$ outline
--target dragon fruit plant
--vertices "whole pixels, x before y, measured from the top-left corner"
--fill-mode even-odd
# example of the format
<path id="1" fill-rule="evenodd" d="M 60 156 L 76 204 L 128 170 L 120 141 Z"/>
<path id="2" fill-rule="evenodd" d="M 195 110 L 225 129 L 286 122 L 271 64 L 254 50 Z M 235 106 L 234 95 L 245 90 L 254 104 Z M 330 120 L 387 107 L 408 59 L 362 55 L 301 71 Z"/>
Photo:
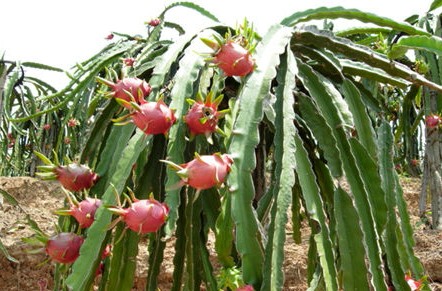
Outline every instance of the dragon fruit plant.
<path id="1" fill-rule="evenodd" d="M 391 283 L 396 290 L 408 290 L 404 275 L 406 269 L 415 278 L 424 278 L 424 269 L 413 253 L 413 235 L 393 161 L 394 140 L 384 100 L 377 100 L 377 88 L 391 84 L 399 88 L 424 86 L 442 93 L 442 87 L 407 67 L 346 37 L 305 24 L 312 19 L 346 17 L 382 25 L 378 31 L 372 28 L 355 39 L 368 35 L 370 39 L 389 28 L 389 33 L 404 32 L 399 42 L 415 37 L 414 41 L 422 41 L 428 34 L 413 26 L 358 11 L 339 8 L 319 8 L 293 14 L 259 34 L 244 24 L 232 34 L 232 28 L 221 24 L 211 13 L 192 3 L 176 2 L 158 16 L 162 23 L 150 30 L 147 38 L 123 36 L 82 66 L 90 68 L 90 75 L 75 92 L 95 92 L 93 100 L 103 105 L 94 116 L 75 171 L 87 164 L 100 173 L 100 178 L 91 170 L 81 170 L 85 175 L 70 174 L 66 180 L 82 185 L 71 192 L 88 188 L 88 196 L 99 198 L 103 206 L 96 208 L 92 225 L 78 230 L 84 237 L 79 256 L 69 268 L 69 274 L 61 281 L 71 290 L 89 290 L 93 287 L 96 273 L 102 261 L 101 254 L 106 245 L 112 244 L 112 255 L 97 288 L 103 290 L 131 290 L 134 281 L 137 255 L 140 241 L 147 241 L 149 254 L 147 267 L 146 290 L 156 290 L 167 243 L 174 243 L 174 270 L 171 290 L 218 290 L 223 288 L 252 290 L 284 290 L 284 246 L 289 243 L 286 231 L 290 216 L 293 240 L 299 243 L 302 238 L 301 225 L 311 226 L 308 280 L 311 289 L 338 290 L 386 290 Z M 177 5 L 192 8 L 216 22 L 191 34 L 184 33 L 180 25 L 166 21 L 165 13 Z M 217 266 L 224 270 L 238 270 L 234 285 L 221 285 Z M 41 166 L 42 177 L 57 177 L 56 165 Z M 180 35 L 172 41 L 162 37 L 162 29 L 174 29 Z M 113 70 L 126 72 L 118 81 L 110 83 L 102 80 L 116 80 L 109 75 Z M 136 60 L 130 68 L 123 67 L 121 59 L 129 55 Z M 214 238 L 215 265 L 208 246 L 209 236 Z M 124 205 L 119 204 L 128 189 L 134 192 Z M 111 99 L 102 98 L 103 89 Z"/>

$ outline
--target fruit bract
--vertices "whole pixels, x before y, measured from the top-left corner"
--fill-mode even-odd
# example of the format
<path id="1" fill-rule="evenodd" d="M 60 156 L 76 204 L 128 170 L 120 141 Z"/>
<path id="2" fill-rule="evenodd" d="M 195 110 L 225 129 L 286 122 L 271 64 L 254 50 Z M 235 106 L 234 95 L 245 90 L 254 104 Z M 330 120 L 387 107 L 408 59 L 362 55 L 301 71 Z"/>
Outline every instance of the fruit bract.
<path id="1" fill-rule="evenodd" d="M 405 277 L 405 279 L 408 285 L 412 291 L 416 290 L 420 290 L 422 286 L 422 282 L 414 280 L 410 275 L 406 274 Z"/>
<path id="2" fill-rule="evenodd" d="M 154 102 L 146 102 L 140 105 L 138 109 L 131 114 L 133 123 L 139 128 L 147 134 L 166 134 L 170 128 L 176 120 L 175 116 L 172 110 L 161 100 Z"/>
<path id="3" fill-rule="evenodd" d="M 77 163 L 72 163 L 66 166 L 57 166 L 54 170 L 55 175 L 57 180 L 61 183 L 64 188 L 70 191 L 80 191 L 91 188 L 96 182 L 99 176 L 88 167 Z"/>
<path id="4" fill-rule="evenodd" d="M 215 55 L 214 62 L 223 71 L 226 76 L 244 76 L 252 72 L 255 64 L 250 52 L 237 43 L 233 41 L 227 41 L 227 43 L 223 44 Z"/>
<path id="5" fill-rule="evenodd" d="M 227 175 L 230 171 L 233 161 L 230 155 L 216 153 L 211 155 L 201 155 L 196 154 L 195 158 L 190 162 L 180 165 L 176 165 L 168 161 L 166 161 L 169 165 L 178 170 L 177 173 L 181 178 L 184 184 L 186 184 L 198 190 L 203 190 L 218 186 L 224 182 Z"/>
<path id="6" fill-rule="evenodd" d="M 75 261 L 79 255 L 79 251 L 84 239 L 83 237 L 73 233 L 59 233 L 49 239 L 46 245 L 45 251 L 53 261 L 60 263 L 71 263 Z"/>

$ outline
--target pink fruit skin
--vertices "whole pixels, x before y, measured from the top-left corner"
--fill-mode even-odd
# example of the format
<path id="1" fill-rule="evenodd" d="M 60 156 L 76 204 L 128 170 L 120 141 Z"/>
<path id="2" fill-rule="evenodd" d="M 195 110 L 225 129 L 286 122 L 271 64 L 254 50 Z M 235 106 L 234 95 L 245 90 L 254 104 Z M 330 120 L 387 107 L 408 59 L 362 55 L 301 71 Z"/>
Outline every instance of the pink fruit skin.
<path id="1" fill-rule="evenodd" d="M 100 263 L 96 270 L 95 275 L 96 277 L 102 274 L 103 274 L 105 265 L 103 264 L 105 263 L 101 262 Z"/>
<path id="2" fill-rule="evenodd" d="M 97 208 L 101 205 L 101 199 L 87 197 L 86 199 L 80 202 L 78 206 L 75 205 L 71 206 L 70 213 L 78 222 L 81 228 L 88 228 L 94 221 L 94 216 Z"/>
<path id="3" fill-rule="evenodd" d="M 165 221 L 166 221 L 169 210 L 167 206 L 163 204 L 152 198 L 152 199 L 134 201 L 129 208 L 124 209 L 123 218 L 128 228 L 138 233 L 144 234 L 158 231 Z"/>
<path id="4" fill-rule="evenodd" d="M 112 246 L 111 244 L 107 244 L 105 248 L 102 253 L 101 258 L 103 260 L 107 258 L 107 257 L 111 255 Z"/>
<path id="5" fill-rule="evenodd" d="M 184 119 L 192 135 L 212 133 L 216 131 L 218 120 L 219 114 L 217 111 L 217 107 L 215 103 L 210 106 L 208 106 L 200 102 L 195 102 L 192 106 L 188 113 L 186 115 Z M 201 121 L 202 118 L 206 118 L 206 120 L 203 124 Z"/>
<path id="6" fill-rule="evenodd" d="M 229 41 L 221 47 L 219 51 L 215 56 L 214 62 L 221 68 L 226 76 L 244 76 L 250 73 L 254 70 L 254 61 L 248 51 L 240 45 L 232 41 Z"/>
<path id="7" fill-rule="evenodd" d="M 183 172 L 187 177 L 185 180 L 186 184 L 198 190 L 203 190 L 208 189 L 223 183 L 227 175 L 230 171 L 233 160 L 231 159 L 230 155 L 225 154 L 221 155 L 217 154 L 211 155 L 202 155 L 185 164 L 181 165 L 184 169 Z"/>
<path id="8" fill-rule="evenodd" d="M 236 291 L 254 291 L 254 289 L 252 285 L 246 285 L 242 287 L 236 289 Z"/>
<path id="9" fill-rule="evenodd" d="M 170 128 L 176 120 L 173 111 L 162 101 L 158 101 L 156 102 L 147 102 L 140 105 L 140 111 L 134 111 L 132 114 L 132 120 L 135 125 L 142 130 L 147 134 L 166 134 Z"/>
<path id="10" fill-rule="evenodd" d="M 151 26 L 155 27 L 159 25 L 161 22 L 162 21 L 158 18 L 153 18 L 155 19 L 151 19 L 148 24 Z"/>
<path id="11" fill-rule="evenodd" d="M 433 114 L 428 116 L 427 116 L 425 120 L 426 124 L 427 127 L 432 128 L 438 127 L 441 122 L 441 117 L 439 115 Z"/>
<path id="12" fill-rule="evenodd" d="M 61 233 L 54 236 L 49 239 L 46 245 L 46 253 L 50 256 L 53 261 L 60 263 L 71 263 L 75 261 L 79 255 L 79 251 L 82 244 L 84 240 L 84 238 L 80 236 L 73 233 Z"/>
<path id="13" fill-rule="evenodd" d="M 124 100 L 128 102 L 135 101 L 138 105 L 144 102 L 145 97 L 149 95 L 151 91 L 151 86 L 145 81 L 138 78 L 124 78 L 112 86 L 113 94 L 112 92 L 112 97 Z M 132 106 L 128 105 L 124 105 L 128 110 L 133 110 Z M 142 93 L 139 96 L 139 90 Z"/>
<path id="14" fill-rule="evenodd" d="M 73 163 L 66 166 L 58 166 L 55 170 L 56 175 L 58 180 L 62 185 L 66 189 L 74 192 L 79 191 L 90 188 L 94 185 L 98 178 L 98 175 L 90 170 L 87 166 L 78 164 L 77 163 Z"/>
<path id="15" fill-rule="evenodd" d="M 135 62 L 135 59 L 133 58 L 124 58 L 123 61 L 124 65 L 129 67 L 133 67 Z M 149 92 L 150 94 L 150 91 Z"/>

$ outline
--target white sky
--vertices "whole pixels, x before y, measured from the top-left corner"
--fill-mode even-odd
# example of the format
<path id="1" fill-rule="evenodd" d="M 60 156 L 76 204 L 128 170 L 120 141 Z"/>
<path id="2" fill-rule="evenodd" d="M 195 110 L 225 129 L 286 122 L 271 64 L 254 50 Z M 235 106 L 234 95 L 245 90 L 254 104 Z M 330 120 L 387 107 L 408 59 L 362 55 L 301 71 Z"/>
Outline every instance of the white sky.
<path id="1" fill-rule="evenodd" d="M 129 34 L 146 34 L 145 22 L 159 14 L 167 5 L 177 1 L 145 0 L 78 0 L 74 1 L 52 0 L 7 0 L 2 2 L 0 13 L 0 57 L 4 51 L 6 60 L 17 61 L 34 61 L 58 67 L 67 70 L 74 65 L 90 57 L 104 47 L 108 43 L 104 38 L 112 31 Z M 264 33 L 266 27 L 279 22 L 285 17 L 295 12 L 302 11 L 310 8 L 342 6 L 346 8 L 355 8 L 387 17 L 400 21 L 414 14 L 424 15 L 433 0 L 302 0 L 272 0 L 268 1 L 246 0 L 196 0 L 191 2 L 197 3 L 216 16 L 223 22 L 232 26 L 246 18 L 253 23 L 260 33 Z M 181 24 L 191 25 L 196 22 L 204 21 L 204 17 L 188 9 L 178 9 L 174 8 L 166 15 L 166 19 Z M 43 79 L 51 84 L 51 80 Z"/>

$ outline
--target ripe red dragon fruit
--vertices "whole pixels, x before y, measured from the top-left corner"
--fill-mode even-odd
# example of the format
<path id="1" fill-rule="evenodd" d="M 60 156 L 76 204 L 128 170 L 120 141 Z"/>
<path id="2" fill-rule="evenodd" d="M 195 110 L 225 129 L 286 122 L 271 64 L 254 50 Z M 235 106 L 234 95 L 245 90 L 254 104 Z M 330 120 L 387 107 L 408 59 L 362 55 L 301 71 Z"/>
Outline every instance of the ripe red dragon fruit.
<path id="1" fill-rule="evenodd" d="M 73 233 L 60 233 L 48 239 L 46 244 L 45 251 L 53 261 L 66 264 L 71 263 L 75 261 L 79 255 L 79 251 L 84 239 L 83 237 Z"/>
<path id="2" fill-rule="evenodd" d="M 158 231 L 165 222 L 169 213 L 169 209 L 166 204 L 160 202 L 151 197 L 149 199 L 139 200 L 133 197 L 132 198 L 133 202 L 130 202 L 130 206 L 128 208 L 116 207 L 118 208 L 111 207 L 107 209 L 121 216 L 113 224 L 114 226 L 118 221 L 123 220 L 129 229 L 133 230 L 135 232 L 142 234 L 150 233 Z"/>
<path id="3" fill-rule="evenodd" d="M 97 80 L 111 88 L 112 92 L 108 95 L 118 100 L 121 105 L 128 109 L 132 111 L 133 107 L 129 102 L 134 102 L 137 104 L 141 104 L 145 102 L 145 98 L 149 95 L 152 89 L 150 85 L 145 81 L 141 79 L 137 78 L 127 77 L 117 81 L 116 84 L 110 81 L 99 77 L 97 77 Z"/>
<path id="4" fill-rule="evenodd" d="M 98 175 L 91 170 L 88 166 L 74 162 L 67 165 L 58 165 L 58 159 L 55 155 L 55 164 L 50 161 L 46 156 L 41 153 L 34 151 L 35 155 L 40 158 L 45 165 L 42 165 L 37 167 L 39 171 L 35 174 L 45 180 L 52 180 L 57 179 L 66 190 L 74 192 L 85 190 L 90 188 L 96 183 L 98 179 Z"/>
<path id="5" fill-rule="evenodd" d="M 133 123 L 139 128 L 147 134 L 167 134 L 167 133 L 171 126 L 175 123 L 176 119 L 174 113 L 162 100 L 157 100 L 159 101 L 146 102 L 137 107 L 131 114 Z"/>
<path id="6" fill-rule="evenodd" d="M 70 118 L 68 121 L 67 126 L 70 127 L 75 127 L 81 124 L 79 122 L 78 120 L 74 118 Z"/>
<path id="7" fill-rule="evenodd" d="M 215 55 L 213 62 L 222 70 L 226 76 L 246 76 L 254 70 L 255 63 L 252 57 L 250 52 L 239 44 L 231 40 L 230 40 L 223 44 Z"/>
<path id="8" fill-rule="evenodd" d="M 192 138 L 196 135 L 200 134 L 204 134 L 211 143 L 211 137 L 212 133 L 217 132 L 224 134 L 218 126 L 218 120 L 224 116 L 229 110 L 218 111 L 218 106 L 222 100 L 223 95 L 218 96 L 214 101 L 213 99 L 213 92 L 209 92 L 204 101 L 200 94 L 197 95 L 197 100 L 190 99 L 187 101 L 193 105 L 185 116 L 184 120 L 188 127 Z"/>
<path id="9" fill-rule="evenodd" d="M 95 211 L 100 207 L 102 203 L 100 199 L 87 197 L 87 198 L 80 202 L 76 201 L 75 198 L 71 198 L 68 193 L 68 200 L 70 204 L 70 209 L 66 210 L 59 210 L 55 211 L 56 214 L 63 215 L 70 215 L 74 217 L 77 221 L 81 228 L 87 228 L 91 226 L 94 221 Z"/>
<path id="10" fill-rule="evenodd" d="M 442 122 L 442 117 L 440 115 L 434 114 L 430 114 L 432 115 L 428 115 L 425 119 L 426 126 L 429 128 L 435 128 L 439 126 Z"/>
<path id="11" fill-rule="evenodd" d="M 128 58 L 124 58 L 123 60 L 123 64 L 128 67 L 133 67 L 135 62 L 135 58 L 129 57 Z"/>
<path id="12" fill-rule="evenodd" d="M 191 161 L 187 163 L 179 165 L 169 161 L 165 161 L 168 165 L 177 170 L 177 174 L 181 177 L 183 184 L 186 184 L 198 190 L 204 190 L 220 185 L 224 182 L 227 175 L 230 171 L 233 160 L 230 155 L 216 153 L 211 155 L 201 155 L 195 154 L 195 158 Z"/>
<path id="13" fill-rule="evenodd" d="M 91 170 L 88 166 L 76 163 L 72 163 L 66 166 L 59 166 L 54 169 L 55 174 L 57 179 L 66 190 L 76 192 L 91 188 L 96 182 L 99 176 Z"/>
<path id="14" fill-rule="evenodd" d="M 98 276 L 104 273 L 105 267 L 105 259 L 111 255 L 112 253 L 111 254 L 112 245 L 109 244 L 108 243 L 102 253 L 101 257 L 101 261 L 99 265 L 96 270 L 95 275 L 96 276 Z"/>
<path id="15" fill-rule="evenodd" d="M 7 135 L 8 141 L 9 139 L 8 148 L 12 148 L 15 144 L 16 143 L 16 139 L 13 135 L 12 133 L 8 133 Z"/>
<path id="16" fill-rule="evenodd" d="M 162 21 L 158 18 L 154 18 L 145 23 L 148 24 L 150 26 L 154 27 L 158 26 L 161 22 Z"/>
<path id="17" fill-rule="evenodd" d="M 230 31 L 222 39 L 218 34 L 213 34 L 211 38 L 202 37 L 201 40 L 214 51 L 207 60 L 213 63 L 223 71 L 225 76 L 237 76 L 241 77 L 249 74 L 255 70 L 255 61 L 252 56 L 252 54 L 258 42 L 257 34 L 254 31 L 252 26 L 245 20 L 241 25 L 237 27 L 233 36 Z"/>
<path id="18" fill-rule="evenodd" d="M 418 166 L 419 164 L 419 160 L 415 159 L 411 159 L 410 162 L 411 165 L 414 166 Z"/>

